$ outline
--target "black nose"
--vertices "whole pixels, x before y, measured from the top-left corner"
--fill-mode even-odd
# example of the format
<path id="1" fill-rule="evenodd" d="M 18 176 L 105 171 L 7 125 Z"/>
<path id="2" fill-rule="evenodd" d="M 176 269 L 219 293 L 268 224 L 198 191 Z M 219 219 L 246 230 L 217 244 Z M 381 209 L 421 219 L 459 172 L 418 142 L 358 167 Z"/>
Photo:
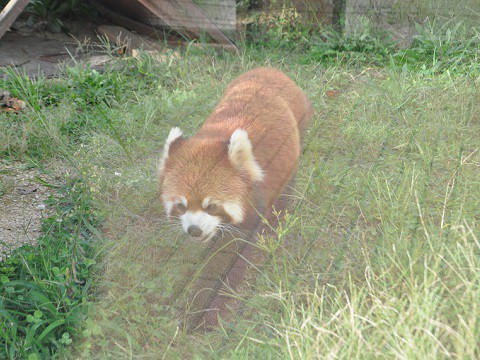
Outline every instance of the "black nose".
<path id="1" fill-rule="evenodd" d="M 188 229 L 187 231 L 190 236 L 195 237 L 200 237 L 202 235 L 202 231 L 199 227 L 195 225 L 191 225 Z"/>

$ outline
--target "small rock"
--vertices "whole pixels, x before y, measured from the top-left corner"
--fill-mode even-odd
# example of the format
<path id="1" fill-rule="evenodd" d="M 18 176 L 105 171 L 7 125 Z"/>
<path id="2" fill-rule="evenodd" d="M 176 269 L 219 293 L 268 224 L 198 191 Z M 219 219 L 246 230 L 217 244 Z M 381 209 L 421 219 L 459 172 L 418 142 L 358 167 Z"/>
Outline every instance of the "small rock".
<path id="1" fill-rule="evenodd" d="M 19 187 L 18 192 L 23 195 L 28 194 L 30 194 L 35 192 L 39 189 L 36 188 L 32 188 L 34 189 L 30 188 L 31 189 L 27 188 L 20 188 Z"/>
<path id="2" fill-rule="evenodd" d="M 41 205 L 37 205 L 36 208 L 36 209 L 41 210 L 45 210 L 45 208 L 46 208 L 44 204 L 39 204 Z"/>

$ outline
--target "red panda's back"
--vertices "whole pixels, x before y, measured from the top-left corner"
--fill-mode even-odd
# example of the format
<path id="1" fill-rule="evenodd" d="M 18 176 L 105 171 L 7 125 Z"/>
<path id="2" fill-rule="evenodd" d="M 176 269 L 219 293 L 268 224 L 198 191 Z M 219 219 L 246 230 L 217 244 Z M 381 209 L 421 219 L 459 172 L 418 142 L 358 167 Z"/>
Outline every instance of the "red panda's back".
<path id="1" fill-rule="evenodd" d="M 267 207 L 283 191 L 295 173 L 300 153 L 301 137 L 310 119 L 312 112 L 310 104 L 305 94 L 289 77 L 277 70 L 269 68 L 258 68 L 245 73 L 232 81 L 220 102 L 196 136 L 221 138 L 227 141 L 233 132 L 239 128 L 247 131 L 252 145 L 255 158 L 264 172 L 265 176 L 261 186 L 262 191 L 265 197 Z"/>

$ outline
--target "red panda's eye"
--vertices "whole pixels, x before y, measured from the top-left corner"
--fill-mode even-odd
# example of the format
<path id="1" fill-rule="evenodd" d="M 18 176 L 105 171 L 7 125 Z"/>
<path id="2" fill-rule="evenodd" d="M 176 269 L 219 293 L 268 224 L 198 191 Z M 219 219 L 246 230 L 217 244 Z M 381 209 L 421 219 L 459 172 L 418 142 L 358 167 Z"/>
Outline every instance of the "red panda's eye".
<path id="1" fill-rule="evenodd" d="M 216 212 L 218 210 L 218 206 L 214 204 L 209 204 L 211 205 L 208 205 L 206 209 L 207 213 L 211 214 Z"/>
<path id="2" fill-rule="evenodd" d="M 177 210 L 181 213 L 185 213 L 187 209 L 187 207 L 183 204 L 178 204 L 177 206 Z"/>

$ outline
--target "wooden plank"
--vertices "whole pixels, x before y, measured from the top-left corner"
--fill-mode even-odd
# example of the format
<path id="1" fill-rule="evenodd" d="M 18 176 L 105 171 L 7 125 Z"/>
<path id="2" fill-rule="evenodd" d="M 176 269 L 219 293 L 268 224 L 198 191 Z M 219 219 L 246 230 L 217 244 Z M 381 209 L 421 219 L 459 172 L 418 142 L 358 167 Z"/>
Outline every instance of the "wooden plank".
<path id="1" fill-rule="evenodd" d="M 140 3 L 156 16 L 163 20 L 167 25 L 175 29 L 175 28 L 180 27 L 193 32 L 198 37 L 202 31 L 206 31 L 214 40 L 221 44 L 236 47 L 218 28 L 191 0 L 177 0 L 176 4 L 180 6 L 188 15 L 186 16 L 182 14 L 178 6 L 174 6 L 168 1 L 156 1 L 155 4 L 148 0 L 138 0 Z M 198 21 L 202 21 L 200 25 L 196 25 L 189 21 L 188 17 L 194 18 Z"/>
<path id="2" fill-rule="evenodd" d="M 193 32 L 197 38 L 200 34 L 197 29 L 191 28 L 185 16 L 179 13 L 178 8 L 176 8 L 168 1 L 161 1 L 154 4 L 149 0 L 138 0 L 141 4 L 157 17 L 163 21 L 168 26 L 174 29 L 178 27 L 188 29 Z M 171 20 L 175 19 L 175 21 Z"/>
<path id="3" fill-rule="evenodd" d="M 116 24 L 124 27 L 128 29 L 142 34 L 150 37 L 158 39 L 164 41 L 164 36 L 160 37 L 159 30 L 155 27 L 154 27 L 120 14 L 95 1 L 96 2 L 92 2 L 92 6 L 96 8 L 104 17 Z M 163 36 L 163 30 L 162 33 Z"/>
<path id="4" fill-rule="evenodd" d="M 236 31 L 236 0 L 193 0 L 194 2 L 209 19 L 223 32 L 228 36 Z M 193 21 L 196 19 L 192 19 Z"/>
<path id="5" fill-rule="evenodd" d="M 0 15 L 0 39 L 10 27 L 26 6 L 30 0 L 10 0 L 1 12 Z"/>
<path id="6" fill-rule="evenodd" d="M 212 22 L 204 13 L 203 11 L 190 0 L 177 0 L 177 3 L 188 13 L 190 17 L 195 18 L 202 22 L 203 22 L 202 29 L 199 30 L 204 30 L 216 41 L 220 44 L 229 45 L 235 46 L 225 34 L 219 29 L 217 25 Z"/>

